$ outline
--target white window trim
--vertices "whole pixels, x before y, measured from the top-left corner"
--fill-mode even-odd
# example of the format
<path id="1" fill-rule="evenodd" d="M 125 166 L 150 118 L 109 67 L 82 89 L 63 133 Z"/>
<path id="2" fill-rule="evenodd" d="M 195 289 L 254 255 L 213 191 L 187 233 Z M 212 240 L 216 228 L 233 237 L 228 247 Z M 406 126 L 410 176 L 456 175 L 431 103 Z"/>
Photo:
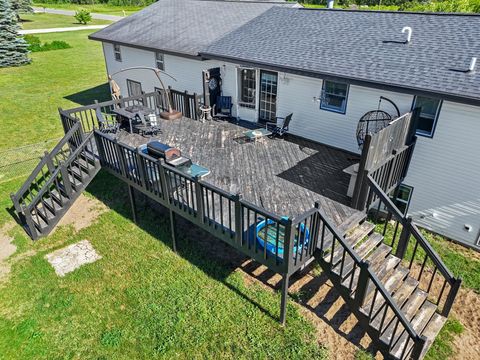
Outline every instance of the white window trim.
<path id="1" fill-rule="evenodd" d="M 251 68 L 245 68 L 239 67 L 238 70 L 237 77 L 239 78 L 238 85 L 238 105 L 244 108 L 251 109 L 255 110 L 257 107 L 257 95 L 258 83 L 257 85 L 258 78 L 258 74 L 257 69 Z M 252 102 L 244 102 L 240 99 L 242 99 L 242 71 L 244 71 L 245 70 L 250 70 L 254 72 L 255 76 L 254 83 L 255 87 L 254 92 L 254 97 Z"/>
<path id="2" fill-rule="evenodd" d="M 165 71 L 165 54 L 161 52 L 158 51 L 154 53 L 155 61 L 155 67 L 160 70 Z M 162 59 L 161 62 L 158 58 L 158 55 L 162 55 Z M 162 66 L 161 68 L 157 65 L 160 63 L 162 64 Z"/>
<path id="3" fill-rule="evenodd" d="M 114 57 L 115 61 L 120 62 L 122 62 L 121 46 L 118 44 L 113 44 Z M 119 58 L 117 58 L 117 53 L 118 55 Z M 118 47 L 118 50 L 115 48 Z"/>
<path id="4" fill-rule="evenodd" d="M 335 107 L 330 107 L 329 105 L 325 104 L 324 104 L 326 92 L 325 91 L 325 85 L 327 81 L 330 82 L 335 83 L 339 83 L 341 82 L 337 82 L 328 80 L 323 80 L 322 83 L 320 102 L 320 109 L 323 110 L 333 112 L 340 114 L 346 114 L 350 85 L 346 83 L 340 83 L 347 85 L 345 99 L 345 104 L 343 109 L 339 109 Z M 338 96 L 340 95 L 332 94 L 334 96 Z"/>
<path id="5" fill-rule="evenodd" d="M 436 99 L 440 102 L 439 103 L 437 107 L 431 131 L 429 132 L 421 130 L 416 129 L 416 135 L 419 135 L 424 137 L 433 138 L 433 137 L 437 124 L 441 109 L 443 102 L 441 99 Z M 412 110 L 415 109 L 418 96 L 415 96 L 413 102 L 412 106 Z M 420 96 L 423 97 L 425 96 Z M 424 97 L 427 98 L 429 97 Z"/>

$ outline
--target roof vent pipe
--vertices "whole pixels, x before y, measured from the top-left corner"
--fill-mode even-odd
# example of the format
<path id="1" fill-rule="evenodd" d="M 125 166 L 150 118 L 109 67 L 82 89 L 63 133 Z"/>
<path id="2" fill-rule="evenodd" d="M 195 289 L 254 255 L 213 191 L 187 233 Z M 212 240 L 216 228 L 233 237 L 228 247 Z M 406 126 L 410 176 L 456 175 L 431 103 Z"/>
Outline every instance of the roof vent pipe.
<path id="1" fill-rule="evenodd" d="M 329 9 L 333 9 L 334 5 L 334 0 L 327 0 L 327 8 Z"/>
<path id="2" fill-rule="evenodd" d="M 407 33 L 407 39 L 406 43 L 409 43 L 411 40 L 412 32 L 412 28 L 407 26 L 405 26 L 404 28 L 403 26 L 402 33 L 408 32 Z"/>
<path id="3" fill-rule="evenodd" d="M 475 70 L 477 59 L 476 57 L 472 57 L 471 60 L 469 67 L 469 72 L 474 72 Z"/>

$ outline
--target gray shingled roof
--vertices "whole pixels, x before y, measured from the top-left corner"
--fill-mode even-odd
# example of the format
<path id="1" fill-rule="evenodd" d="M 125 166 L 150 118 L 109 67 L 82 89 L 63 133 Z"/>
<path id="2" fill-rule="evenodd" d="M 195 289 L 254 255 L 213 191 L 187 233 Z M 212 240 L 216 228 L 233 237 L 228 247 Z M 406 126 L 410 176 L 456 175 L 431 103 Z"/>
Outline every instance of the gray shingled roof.
<path id="1" fill-rule="evenodd" d="M 282 0 L 233 1 L 203 0 L 158 0 L 156 3 L 91 35 L 90 39 L 117 43 L 181 54 L 196 56 L 209 45 L 216 40 L 266 11 L 274 6 L 283 6 L 290 7 L 295 4 L 287 4 Z"/>
<path id="2" fill-rule="evenodd" d="M 237 61 L 316 76 L 339 77 L 353 83 L 363 83 L 436 94 L 448 98 L 476 103 L 480 103 L 480 16 L 468 15 L 379 12 L 288 9 L 275 7 L 220 39 L 207 48 L 202 55 L 208 58 L 233 59 Z M 467 70 L 472 56 L 479 57 L 476 73 L 466 73 L 453 70 Z M 404 26 L 413 27 L 412 40 L 409 44 L 400 43 L 407 38 L 401 31 Z"/>

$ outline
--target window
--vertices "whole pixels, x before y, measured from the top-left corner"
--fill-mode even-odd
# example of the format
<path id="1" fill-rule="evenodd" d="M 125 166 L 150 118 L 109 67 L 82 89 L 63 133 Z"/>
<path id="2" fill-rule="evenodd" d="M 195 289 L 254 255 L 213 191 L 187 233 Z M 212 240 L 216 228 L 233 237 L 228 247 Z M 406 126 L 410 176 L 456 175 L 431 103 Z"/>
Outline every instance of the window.
<path id="1" fill-rule="evenodd" d="M 113 45 L 114 49 L 114 56 L 116 61 L 120 62 L 122 61 L 121 50 L 120 45 L 116 44 Z"/>
<path id="2" fill-rule="evenodd" d="M 156 67 L 160 70 L 165 70 L 164 63 L 164 54 L 159 52 L 157 52 L 155 53 Z"/>
<path id="3" fill-rule="evenodd" d="M 255 108 L 256 96 L 256 71 L 253 69 L 240 69 L 239 75 L 240 79 L 240 100 L 239 105 L 244 107 Z"/>
<path id="4" fill-rule="evenodd" d="M 424 97 L 420 96 L 416 96 L 413 104 L 412 108 L 420 107 L 420 113 L 417 128 L 417 134 L 424 136 L 433 137 L 433 135 L 440 110 L 441 106 L 441 100 Z"/>
<path id="5" fill-rule="evenodd" d="M 395 205 L 405 216 L 408 211 L 408 210 L 413 191 L 413 187 L 407 185 L 401 184 L 399 187 L 398 192 L 395 197 L 393 195 L 392 200 Z"/>
<path id="6" fill-rule="evenodd" d="M 127 89 L 129 97 L 134 96 L 142 95 L 142 87 L 140 82 L 132 81 L 134 80 L 127 79 Z"/>
<path id="7" fill-rule="evenodd" d="M 346 110 L 347 101 L 349 86 L 348 84 L 334 82 L 323 80 L 322 93 L 320 107 L 321 109 L 340 113 L 345 114 Z"/>

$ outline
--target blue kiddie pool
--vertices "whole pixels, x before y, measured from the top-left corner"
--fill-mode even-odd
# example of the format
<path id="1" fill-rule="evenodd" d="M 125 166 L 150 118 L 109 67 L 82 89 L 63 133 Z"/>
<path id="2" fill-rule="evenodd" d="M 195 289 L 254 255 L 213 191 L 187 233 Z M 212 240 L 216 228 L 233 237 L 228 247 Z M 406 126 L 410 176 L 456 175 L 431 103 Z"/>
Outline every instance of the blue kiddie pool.
<path id="1" fill-rule="evenodd" d="M 264 248 L 266 242 L 266 249 L 270 254 L 276 255 L 277 229 L 277 224 L 273 220 L 269 219 L 265 222 L 265 220 L 258 223 L 256 227 L 256 240 L 261 247 Z M 297 229 L 294 244 L 293 254 L 297 253 L 297 248 L 301 251 L 303 246 L 308 244 L 310 235 L 308 227 L 305 227 L 304 223 L 301 223 Z M 285 227 L 281 223 L 278 227 L 278 256 L 283 258 L 284 250 Z"/>

